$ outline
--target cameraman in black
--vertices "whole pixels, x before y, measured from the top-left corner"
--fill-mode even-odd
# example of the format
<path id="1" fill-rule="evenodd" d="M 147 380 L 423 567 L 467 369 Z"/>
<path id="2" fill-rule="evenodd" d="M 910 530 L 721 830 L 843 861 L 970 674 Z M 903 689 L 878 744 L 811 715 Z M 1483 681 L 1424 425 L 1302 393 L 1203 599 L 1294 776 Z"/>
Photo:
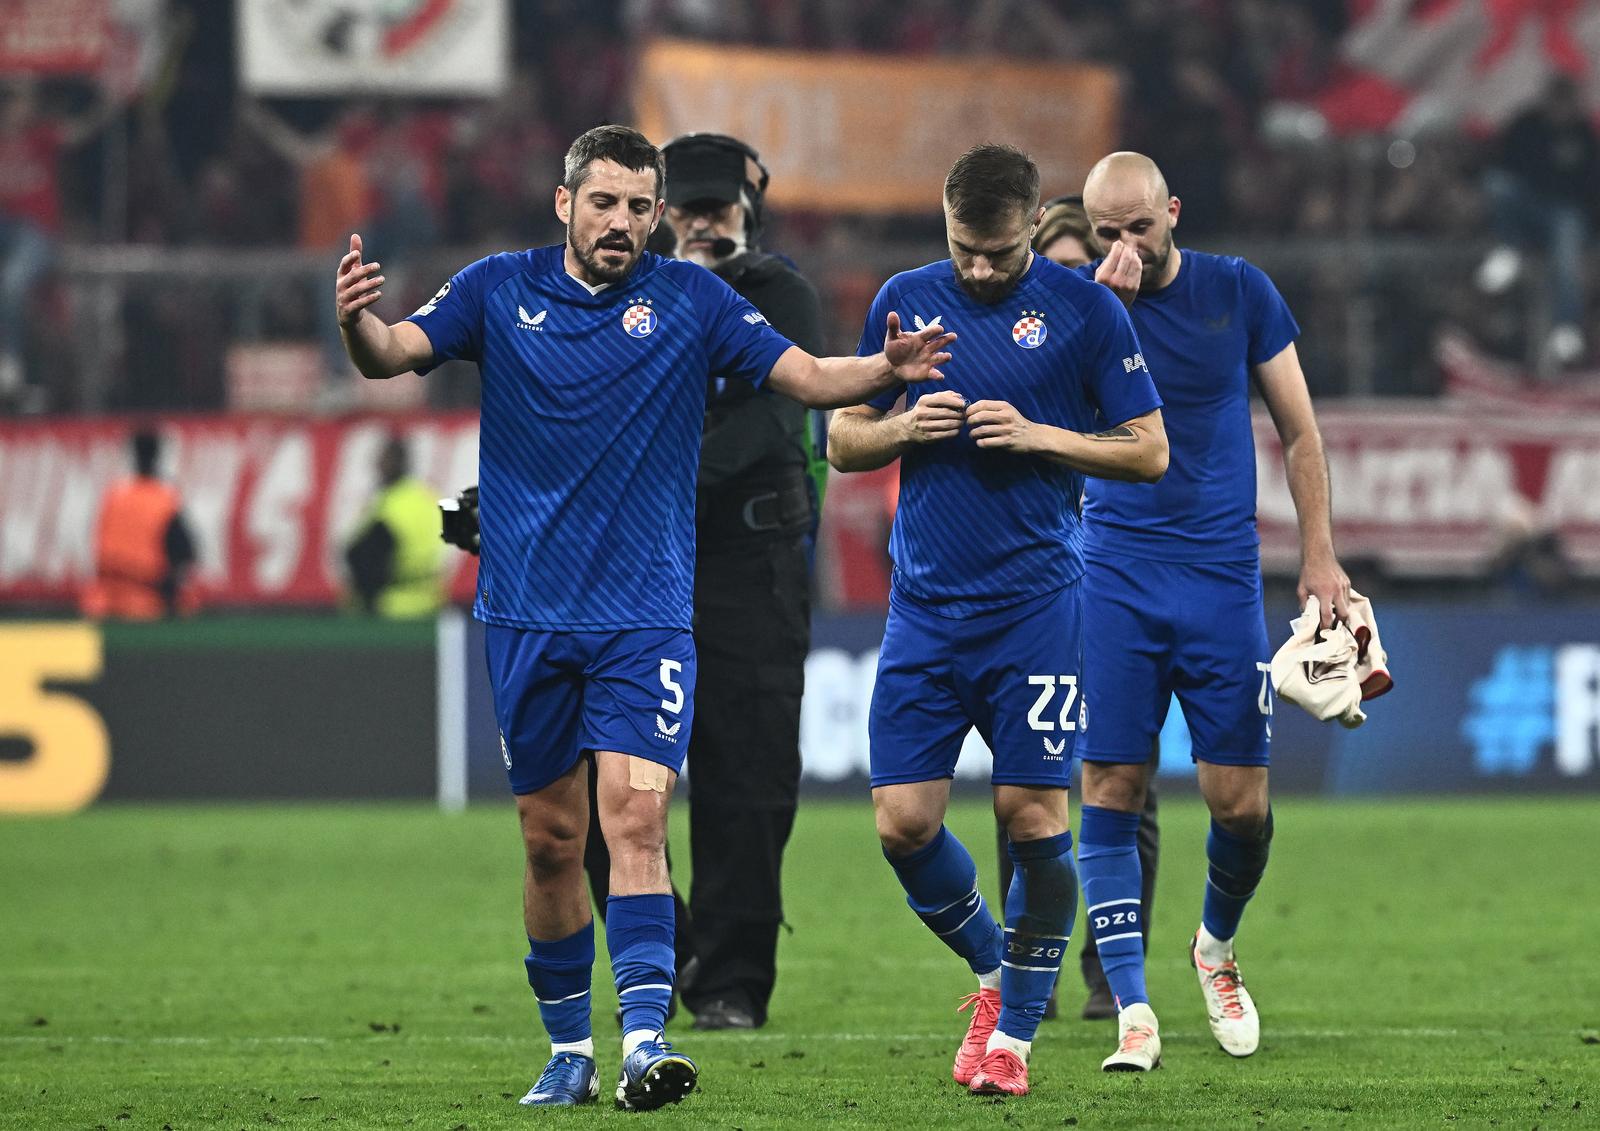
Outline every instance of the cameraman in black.
<path id="1" fill-rule="evenodd" d="M 809 558 L 822 484 L 808 409 L 777 394 L 713 378 L 708 389 L 698 488 L 694 631 L 698 660 L 695 720 L 688 756 L 692 866 L 688 930 L 680 907 L 679 939 L 692 938 L 693 965 L 680 953 L 680 992 L 699 1029 L 743 1029 L 763 1026 L 775 981 L 777 937 L 783 919 L 780 878 L 782 856 L 794 822 L 800 773 L 799 716 L 809 639 Z M 676 236 L 675 256 L 711 269 L 756 307 L 780 333 L 808 352 L 824 348 L 819 296 L 786 259 L 759 250 L 767 172 L 752 148 L 724 134 L 688 134 L 665 145 L 667 218 Z M 609 868 L 603 841 L 592 828 L 586 865 L 597 907 L 604 909 Z"/>

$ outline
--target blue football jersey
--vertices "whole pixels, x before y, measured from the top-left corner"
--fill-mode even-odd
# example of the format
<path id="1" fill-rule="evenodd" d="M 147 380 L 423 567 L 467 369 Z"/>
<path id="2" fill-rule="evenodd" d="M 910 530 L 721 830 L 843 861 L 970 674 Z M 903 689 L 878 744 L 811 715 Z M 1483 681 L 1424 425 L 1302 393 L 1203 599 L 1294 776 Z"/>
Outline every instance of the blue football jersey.
<path id="1" fill-rule="evenodd" d="M 1153 485 L 1090 479 L 1085 495 L 1085 539 L 1088 549 L 1177 562 L 1248 560 L 1257 556 L 1255 456 L 1249 399 L 1250 368 L 1276 356 L 1298 336 L 1299 328 L 1267 275 L 1241 259 L 1184 250 L 1175 281 L 1157 293 L 1139 296 L 1130 312 L 1162 402 L 1171 458 L 1166 476 Z"/>
<path id="2" fill-rule="evenodd" d="M 790 345 L 750 304 L 704 267 L 647 253 L 626 280 L 594 293 L 565 271 L 562 245 L 487 257 L 460 271 L 408 320 L 425 330 L 438 361 L 460 358 L 477 362 L 481 372 L 480 475 L 481 556 L 475 614 L 487 623 L 542 630 L 602 630 L 691 627 L 694 553 L 694 496 L 708 377 L 712 373 L 760 384 Z"/>
<path id="3" fill-rule="evenodd" d="M 862 356 L 881 350 L 888 312 L 896 311 L 906 331 L 937 323 L 958 335 L 950 362 L 940 367 L 946 379 L 890 390 L 869 403 L 886 411 L 904 390 L 910 404 L 923 395 L 950 388 L 971 402 L 988 399 L 1007 401 L 1031 421 L 1087 433 L 1146 414 L 1161 404 L 1142 359 L 1139 342 L 1122 303 L 1109 291 L 1037 255 L 1017 286 L 1000 302 L 980 305 L 961 288 L 949 259 L 890 278 L 871 306 L 860 345 Z M 1083 567 L 1078 515 L 1083 475 L 1044 458 L 978 448 L 965 426 L 957 437 L 912 448 L 902 456 L 899 502 L 889 542 L 896 589 L 936 611 L 955 617 L 1002 607 L 1061 588 L 1081 575 Z"/>

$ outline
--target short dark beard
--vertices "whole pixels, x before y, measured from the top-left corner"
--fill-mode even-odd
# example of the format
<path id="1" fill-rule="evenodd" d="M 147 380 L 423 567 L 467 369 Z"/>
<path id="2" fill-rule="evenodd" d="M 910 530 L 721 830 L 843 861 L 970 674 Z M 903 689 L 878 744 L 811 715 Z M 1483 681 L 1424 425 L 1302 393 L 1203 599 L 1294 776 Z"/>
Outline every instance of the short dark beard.
<path id="1" fill-rule="evenodd" d="M 952 262 L 952 271 L 959 285 L 968 296 L 981 305 L 991 305 L 1001 301 L 1014 290 L 1022 275 L 1003 281 L 990 280 L 983 283 L 976 283 L 963 277 Z"/>
<path id="2" fill-rule="evenodd" d="M 1170 262 L 1174 247 L 1172 232 L 1169 227 L 1164 247 L 1158 258 L 1143 266 L 1139 291 L 1144 294 L 1158 289 L 1157 284 L 1165 273 Z"/>
<path id="3" fill-rule="evenodd" d="M 596 240 L 586 251 L 576 244 L 572 222 L 568 222 L 567 229 L 567 243 L 582 266 L 592 279 L 604 284 L 614 284 L 621 281 L 629 275 L 642 255 L 642 249 L 631 249 L 629 256 L 621 268 L 613 268 L 599 259 L 600 240 Z"/>

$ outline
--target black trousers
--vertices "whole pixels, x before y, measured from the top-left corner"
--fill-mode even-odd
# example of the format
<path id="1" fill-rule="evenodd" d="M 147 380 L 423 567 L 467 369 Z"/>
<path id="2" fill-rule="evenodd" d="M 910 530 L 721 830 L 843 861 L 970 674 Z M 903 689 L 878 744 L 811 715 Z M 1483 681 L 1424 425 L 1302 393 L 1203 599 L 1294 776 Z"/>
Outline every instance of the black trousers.
<path id="1" fill-rule="evenodd" d="M 1160 837 L 1156 791 L 1153 782 L 1147 789 L 1137 836 L 1137 847 L 1142 873 L 1141 896 L 1141 931 L 1147 952 L 1159 857 Z M 1080 947 L 1080 962 L 1084 984 L 1092 991 L 1106 984 L 1105 978 L 1092 937 L 1086 937 Z M 1007 851 L 1007 837 L 1003 827 L 997 825 L 997 832 L 1001 903 L 1002 908 L 1012 880 L 1014 867 Z"/>
<path id="2" fill-rule="evenodd" d="M 800 775 L 799 724 L 805 660 L 809 647 L 809 573 L 805 534 L 714 541 L 701 534 L 696 574 L 694 631 L 698 665 L 694 720 L 687 763 L 693 876 L 686 915 L 679 900 L 679 969 L 687 962 L 684 939 L 690 936 L 699 964 L 693 980 L 679 989 L 690 1010 L 722 998 L 747 1008 L 763 1023 L 776 978 L 776 946 L 783 919 L 780 869 L 796 811 Z M 603 907 L 609 861 L 593 821 L 585 863 L 598 906 Z"/>

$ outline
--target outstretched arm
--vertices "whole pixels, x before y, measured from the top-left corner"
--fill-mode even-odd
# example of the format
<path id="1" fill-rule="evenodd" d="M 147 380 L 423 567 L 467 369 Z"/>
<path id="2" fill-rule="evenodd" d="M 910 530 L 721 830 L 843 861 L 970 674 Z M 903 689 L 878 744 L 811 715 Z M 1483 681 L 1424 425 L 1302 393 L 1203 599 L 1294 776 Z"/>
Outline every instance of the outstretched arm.
<path id="1" fill-rule="evenodd" d="M 897 313 L 888 314 L 884 351 L 869 357 L 839 357 L 817 358 L 794 346 L 783 352 L 767 378 L 768 387 L 814 409 L 836 408 L 862 403 L 898 384 L 943 379 L 937 366 L 951 359 L 945 348 L 957 338 L 936 323 L 912 334 L 902 333 Z"/>
<path id="2" fill-rule="evenodd" d="M 380 297 L 384 277 L 378 273 L 381 264 L 362 264 L 362 242 L 359 234 L 352 234 L 349 250 L 340 262 L 336 279 L 336 309 L 341 336 L 347 353 L 360 372 L 369 379 L 385 379 L 426 365 L 434 359 L 433 347 L 425 332 L 411 322 L 387 323 L 367 309 Z"/>
<path id="3" fill-rule="evenodd" d="M 1305 378 L 1292 342 L 1271 359 L 1255 366 L 1252 371 L 1281 440 L 1288 484 L 1298 517 L 1302 565 L 1298 593 L 1302 606 L 1311 594 L 1318 595 L 1324 629 L 1348 614 L 1350 580 L 1336 559 L 1331 530 L 1331 488 L 1325 453 Z"/>
<path id="4" fill-rule="evenodd" d="M 1089 434 L 1032 422 L 1006 401 L 985 400 L 971 403 L 965 416 L 973 437 L 980 448 L 1006 450 L 1045 458 L 1098 478 L 1153 483 L 1164 475 L 1168 465 L 1168 442 L 1159 408 L 1099 433 Z"/>

